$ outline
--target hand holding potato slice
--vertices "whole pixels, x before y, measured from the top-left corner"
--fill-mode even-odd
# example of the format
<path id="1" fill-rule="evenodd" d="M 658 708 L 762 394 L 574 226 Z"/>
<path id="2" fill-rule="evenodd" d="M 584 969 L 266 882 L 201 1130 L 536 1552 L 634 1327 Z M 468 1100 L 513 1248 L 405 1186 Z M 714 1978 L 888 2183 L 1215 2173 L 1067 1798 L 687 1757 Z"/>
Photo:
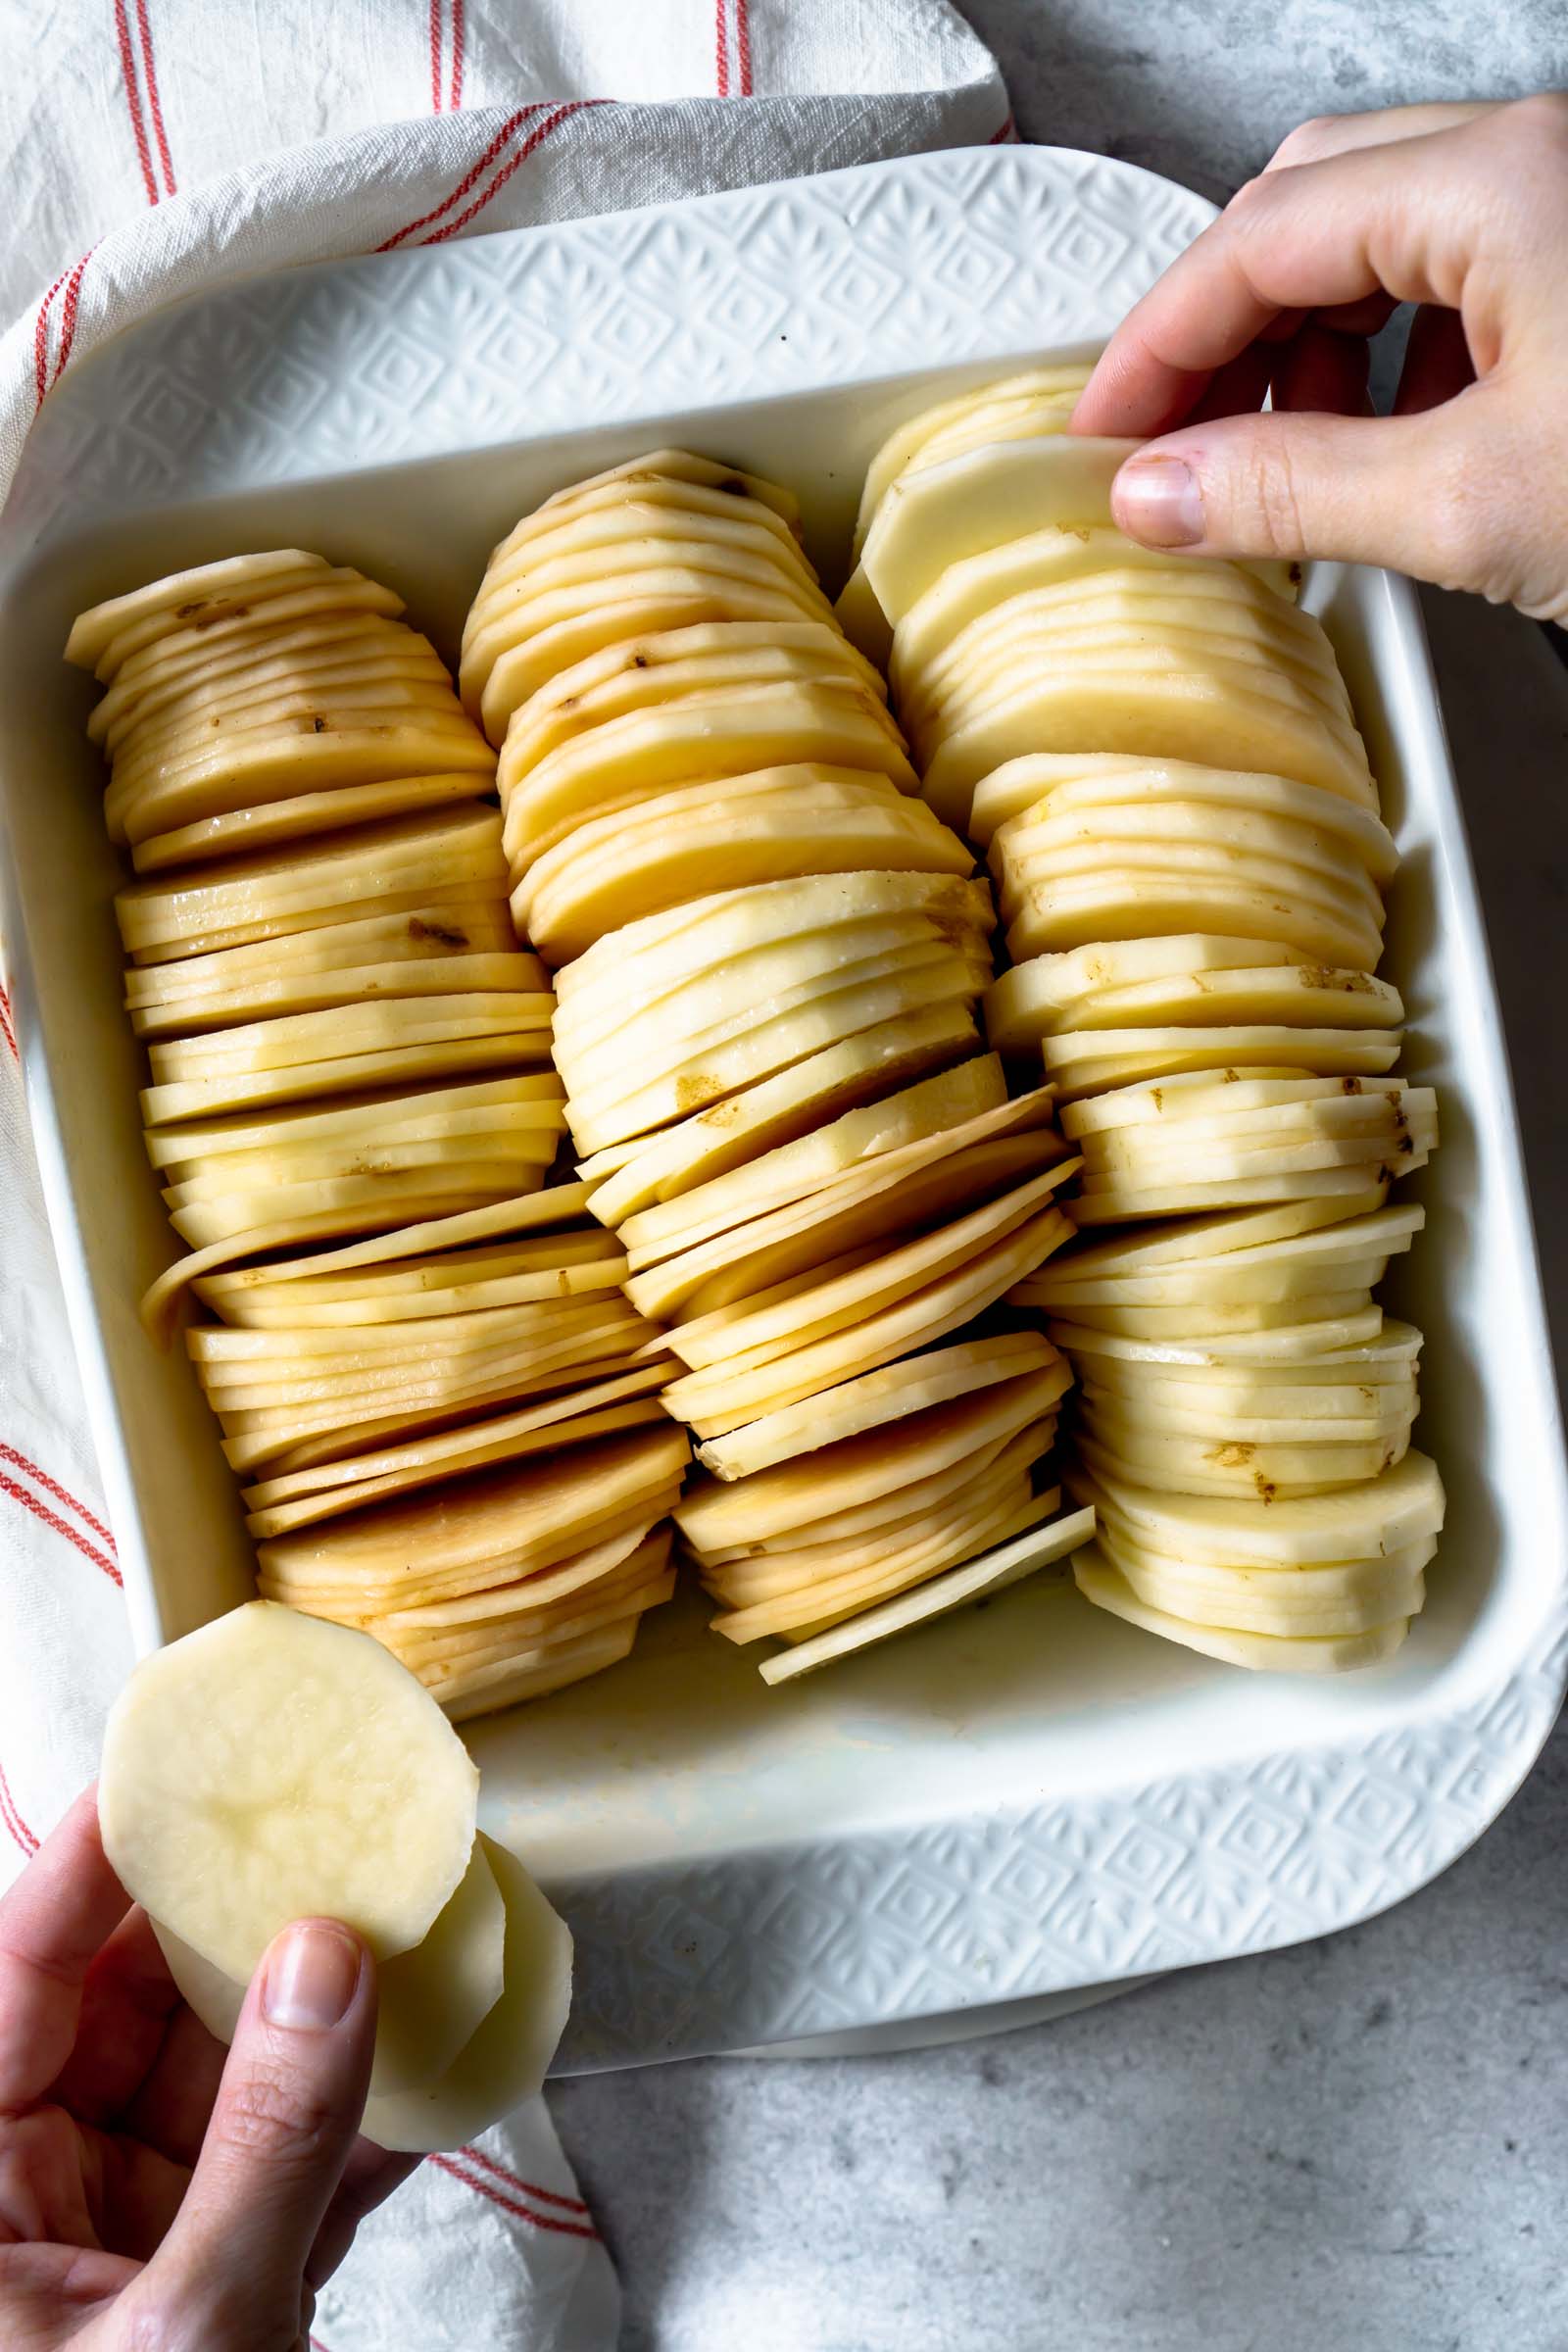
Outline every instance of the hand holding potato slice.
<path id="1" fill-rule="evenodd" d="M 378 1963 L 379 2019 L 365 2131 L 389 2147 L 417 2151 L 459 2145 L 537 2090 L 567 2018 L 571 1938 L 514 1854 L 475 1831 L 476 1772 L 439 1707 L 385 1647 L 364 1635 L 259 1600 L 143 1660 L 110 1715 L 98 1793 L 105 1848 L 127 1890 L 147 1908 L 177 1986 L 219 2039 L 232 2038 L 249 1980 L 273 1935 L 295 1917 L 338 1918 L 364 1938 Z"/>

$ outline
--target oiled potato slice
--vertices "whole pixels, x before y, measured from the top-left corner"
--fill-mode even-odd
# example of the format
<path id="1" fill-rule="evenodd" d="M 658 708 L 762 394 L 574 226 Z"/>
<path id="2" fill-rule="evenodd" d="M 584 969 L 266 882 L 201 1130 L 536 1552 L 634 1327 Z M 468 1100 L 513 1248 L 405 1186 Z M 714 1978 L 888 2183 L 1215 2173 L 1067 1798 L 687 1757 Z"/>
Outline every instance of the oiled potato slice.
<path id="1" fill-rule="evenodd" d="M 142 1660 L 112 1710 L 106 1729 L 98 1801 L 106 1850 L 126 1890 L 215 1966 L 246 1983 L 270 1938 L 293 1918 L 338 1916 L 362 1934 L 379 1960 L 420 1942 L 466 1872 L 474 1833 L 478 1774 L 438 1709 L 415 1680 L 371 1640 L 262 1601 L 242 1607 Z"/>

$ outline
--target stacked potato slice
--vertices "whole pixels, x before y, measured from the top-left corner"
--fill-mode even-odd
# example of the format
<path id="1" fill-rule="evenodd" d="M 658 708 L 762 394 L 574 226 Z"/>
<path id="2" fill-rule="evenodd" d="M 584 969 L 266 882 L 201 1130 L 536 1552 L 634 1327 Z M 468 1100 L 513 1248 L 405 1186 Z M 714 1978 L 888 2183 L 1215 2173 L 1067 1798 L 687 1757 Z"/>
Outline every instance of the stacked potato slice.
<path id="1" fill-rule="evenodd" d="M 549 1059 L 554 999 L 545 969 L 513 930 L 491 754 L 431 649 L 399 618 L 400 601 L 356 572 L 288 550 L 185 572 L 82 615 L 68 648 L 108 685 L 90 723 L 110 755 L 109 825 L 147 870 L 119 894 L 129 1009 L 152 1065 L 142 1102 L 148 1151 L 188 1255 L 154 1287 L 147 1313 L 162 1328 L 189 1286 L 215 1317 L 186 1340 L 244 1491 L 252 1533 L 286 1544 L 265 1579 L 301 1609 L 369 1623 L 460 1715 L 548 1689 L 625 1654 L 642 1610 L 668 1593 L 666 1515 L 686 1449 L 660 1413 L 654 1327 L 623 1298 L 624 1253 L 586 1213 L 586 1187 L 547 1184 L 564 1130 L 564 1088 Z M 644 1466 L 610 1544 L 598 1495 L 624 1432 Z M 466 1532 L 510 1510 L 509 1537 L 474 1554 Z M 339 1520 L 307 1543 L 294 1530 Z"/>
<path id="2" fill-rule="evenodd" d="M 251 1978 L 271 1938 L 295 1918 L 324 1916 L 351 1924 L 377 1962 L 377 2032 L 364 2130 L 381 2147 L 418 2152 L 460 2146 L 538 2089 L 569 2012 L 572 1938 L 514 1854 L 476 1829 L 477 1771 L 430 1695 L 371 1640 L 263 1601 L 237 1609 L 141 1660 L 110 1714 L 97 1799 L 106 1850 L 126 1890 L 146 1907 L 177 1989 L 215 2037 L 232 2040 Z"/>
<path id="3" fill-rule="evenodd" d="M 1076 1567 L 1089 1597 L 1174 1639 L 1241 1663 L 1306 1669 L 1360 1664 L 1391 1652 L 1422 1600 L 1421 1570 L 1443 1517 L 1437 1472 L 1409 1449 L 1420 1335 L 1384 1319 L 1373 1289 L 1421 1225 L 1420 1209 L 1386 1206 L 1391 1182 L 1423 1164 L 1437 1139 L 1434 1095 L 1395 1076 L 1404 1007 L 1379 977 L 1385 889 L 1397 860 L 1331 645 L 1281 566 L 1185 563 L 1131 547 L 1111 526 L 1107 489 L 1130 445 L 996 429 L 984 394 L 967 396 L 964 447 L 921 464 L 890 445 L 869 479 L 859 567 L 844 606 L 862 644 L 888 631 L 897 705 L 935 810 L 988 848 L 1011 961 L 984 1000 L 992 1046 L 1040 1067 L 1066 1101 L 1060 1122 L 1084 1162 L 1070 1213 L 1080 1227 L 1180 1219 L 1078 1247 L 1013 1288 L 1010 1303 L 1045 1310 L 1081 1379 L 1071 1491 L 1098 1512 L 1098 1539 Z"/>
<path id="4" fill-rule="evenodd" d="M 1009 1104 L 999 1060 L 982 1053 L 974 1006 L 991 981 L 992 901 L 968 848 L 922 804 L 881 679 L 839 630 L 799 543 L 795 506 L 783 491 L 680 453 L 661 452 L 552 498 L 497 548 L 465 635 L 463 689 L 497 742 L 514 911 L 558 973 L 554 1055 L 591 1206 L 626 1250 L 627 1297 L 687 1369 L 663 1388 L 664 1407 L 697 1434 L 709 1472 L 676 1516 L 735 1641 L 814 1633 L 953 1568 L 1049 1515 L 1058 1496 L 1034 1491 L 1067 1372 L 1037 1333 L 1019 1354 L 1004 1316 L 987 1342 L 959 1337 L 1071 1234 L 1054 1197 L 1073 1168 L 1043 1091 Z M 746 1532 L 753 1480 L 783 1465 L 791 1475 L 758 1493 L 770 1557 L 753 1565 Z M 904 1422 L 891 1482 L 862 1433 L 894 1415 Z M 970 1387 L 997 1383 L 992 1357 L 1011 1370 L 984 1414 L 954 1413 Z M 715 1495 L 741 1535 L 706 1536 Z"/>

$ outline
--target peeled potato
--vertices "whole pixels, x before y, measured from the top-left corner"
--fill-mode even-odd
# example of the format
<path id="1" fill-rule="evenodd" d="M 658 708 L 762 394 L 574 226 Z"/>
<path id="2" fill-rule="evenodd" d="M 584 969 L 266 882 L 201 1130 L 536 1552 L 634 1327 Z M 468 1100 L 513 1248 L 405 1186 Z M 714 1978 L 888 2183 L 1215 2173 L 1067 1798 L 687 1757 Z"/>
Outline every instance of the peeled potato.
<path id="1" fill-rule="evenodd" d="M 643 822 L 632 812 L 589 821 L 534 863 L 513 896 L 513 910 L 519 926 L 557 962 L 581 955 L 597 938 L 647 915 L 706 895 L 802 874 L 899 868 L 968 875 L 973 856 L 924 806 L 879 777 L 804 764 L 715 785 L 702 784 L 666 794 Z"/>
<path id="2" fill-rule="evenodd" d="M 478 1843 L 501 1893 L 506 1915 L 503 1987 L 500 1997 L 445 2071 L 431 2082 L 399 2095 L 371 2096 L 361 2128 L 379 2146 L 416 2153 L 464 2146 L 538 2091 L 565 2026 L 571 2000 L 571 1936 L 515 1856 L 506 1846 L 480 1833 Z"/>
<path id="3" fill-rule="evenodd" d="M 106 1852 L 127 1891 L 206 1959 L 238 1982 L 248 1981 L 269 1941 L 290 1920 L 315 1914 L 343 1918 L 380 1960 L 421 1941 L 466 1874 L 474 1832 L 478 1775 L 436 1704 L 378 1643 L 262 1601 L 238 1609 L 140 1661 L 113 1708 L 106 1729 L 98 1800 Z"/>
<path id="4" fill-rule="evenodd" d="M 998 1058 L 980 1054 L 889 1093 L 929 1039 L 926 1061 L 954 1060 L 969 1017 L 939 1006 L 934 1011 L 864 1033 L 650 1141 L 592 1194 L 593 1211 L 617 1229 L 638 1270 L 812 1192 L 868 1159 L 916 1144 L 1006 1106 L 1006 1088 Z M 882 1099 L 851 1109 L 858 1076 L 864 1094 L 879 1093 Z M 818 1118 L 796 1117 L 784 1106 L 799 1101 Z M 776 1125 L 762 1115 L 763 1098 L 778 1105 Z"/>

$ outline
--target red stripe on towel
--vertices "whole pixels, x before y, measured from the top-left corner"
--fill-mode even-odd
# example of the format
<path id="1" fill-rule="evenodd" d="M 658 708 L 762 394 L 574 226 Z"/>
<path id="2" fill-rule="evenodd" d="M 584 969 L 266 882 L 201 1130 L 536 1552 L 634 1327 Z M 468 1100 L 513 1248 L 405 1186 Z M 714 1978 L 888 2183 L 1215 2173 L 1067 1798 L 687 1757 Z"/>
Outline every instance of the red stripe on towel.
<path id="1" fill-rule="evenodd" d="M 571 117 L 590 105 L 606 103 L 602 101 L 575 101 L 562 107 L 534 129 L 518 150 L 495 176 L 488 187 L 462 214 L 419 243 L 427 246 L 453 238 L 492 201 L 525 161 Z"/>
<path id="2" fill-rule="evenodd" d="M 3 1767 L 0 1767 L 0 1819 L 22 1851 L 29 1857 L 37 1851 L 39 1840 L 22 1817 L 10 1790 Z"/>
<path id="3" fill-rule="evenodd" d="M 65 280 L 67 273 L 63 271 L 41 298 L 35 322 L 34 335 L 35 406 L 41 405 L 47 386 L 47 368 L 49 314 L 55 298 Z"/>
<path id="4" fill-rule="evenodd" d="M 125 0 L 114 0 L 114 18 L 132 133 L 149 205 L 156 206 L 160 199 L 141 105 L 126 11 Z"/>
<path id="5" fill-rule="evenodd" d="M 543 110 L 545 102 L 530 102 L 508 119 L 478 161 L 439 206 L 411 221 L 375 249 L 381 252 L 392 250 L 414 235 L 419 229 L 439 220 L 466 195 L 508 144 L 521 123 L 531 116 Z"/>
<path id="6" fill-rule="evenodd" d="M 165 193 L 172 196 L 177 191 L 161 107 L 147 0 L 136 0 L 136 14 L 148 106 L 162 171 Z"/>
<path id="7" fill-rule="evenodd" d="M 591 2219 L 590 2210 L 584 2202 L 522 2180 L 473 2144 L 465 2144 L 456 2153 L 489 2172 L 516 2190 L 543 2201 Z"/>
<path id="8" fill-rule="evenodd" d="M 450 111 L 461 111 L 463 94 L 465 34 L 465 0 L 452 0 L 452 58 L 449 102 Z"/>
<path id="9" fill-rule="evenodd" d="M 0 1471 L 0 1492 L 18 1502 L 40 1521 L 62 1536 L 85 1557 L 102 1570 L 118 1587 L 123 1583 L 116 1562 L 107 1557 L 81 1534 L 28 1489 Z"/>
<path id="10" fill-rule="evenodd" d="M 56 1499 L 74 1511 L 90 1530 L 102 1539 L 107 1549 L 113 1554 L 115 1547 L 110 1529 L 73 1494 L 38 1466 L 8 1444 L 0 1443 L 0 1457 L 28 1476 Z"/>
<path id="11" fill-rule="evenodd" d="M 60 347 L 51 380 L 51 384 L 58 381 L 71 357 L 76 329 L 80 289 L 85 271 L 95 247 L 81 257 L 71 272 L 62 307 L 62 327 Z"/>
<path id="12" fill-rule="evenodd" d="M 590 2225 L 540 2214 L 486 2180 L 469 2174 L 448 2156 L 437 2153 L 429 2156 L 427 2161 L 511 2215 L 542 2230 L 595 2240 L 599 2232 Z"/>

